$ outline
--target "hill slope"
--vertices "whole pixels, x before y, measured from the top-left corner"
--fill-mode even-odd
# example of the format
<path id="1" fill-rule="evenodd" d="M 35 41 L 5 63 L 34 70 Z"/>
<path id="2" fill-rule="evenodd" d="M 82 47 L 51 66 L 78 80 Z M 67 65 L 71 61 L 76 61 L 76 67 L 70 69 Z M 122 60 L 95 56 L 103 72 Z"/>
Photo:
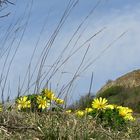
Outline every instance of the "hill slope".
<path id="1" fill-rule="evenodd" d="M 98 91 L 96 96 L 99 97 L 104 97 L 108 99 L 110 103 L 126 106 L 128 106 L 135 110 L 133 111 L 140 112 L 140 70 L 136 70 L 134 71 L 133 71 L 124 75 L 113 81 L 111 81 L 104 86 Z"/>

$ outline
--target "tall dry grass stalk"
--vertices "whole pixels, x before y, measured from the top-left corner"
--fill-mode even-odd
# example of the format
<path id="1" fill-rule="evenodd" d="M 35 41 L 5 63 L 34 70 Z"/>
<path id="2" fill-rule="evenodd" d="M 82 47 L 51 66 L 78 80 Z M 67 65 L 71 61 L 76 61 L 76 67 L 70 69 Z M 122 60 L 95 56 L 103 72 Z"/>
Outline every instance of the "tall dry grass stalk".
<path id="1" fill-rule="evenodd" d="M 76 82 L 76 81 L 81 75 L 84 72 L 95 63 L 95 61 L 101 57 L 105 51 L 111 47 L 116 41 L 122 37 L 126 33 L 123 33 L 117 38 L 113 41 L 107 46 L 105 48 L 97 57 L 89 61 L 87 56 L 89 49 L 93 46 L 89 43 L 106 29 L 104 27 L 90 36 L 90 37 L 81 43 L 81 45 L 78 44 L 81 38 L 84 34 L 87 27 L 85 29 L 85 24 L 90 18 L 94 13 L 101 1 L 99 0 L 93 8 L 89 12 L 74 31 L 68 42 L 67 42 L 54 62 L 49 68 L 48 70 L 44 70 L 44 67 L 47 65 L 48 57 L 52 50 L 54 43 L 59 35 L 71 13 L 80 1 L 78 0 L 69 0 L 61 18 L 60 19 L 56 27 L 51 34 L 45 44 L 42 48 L 43 48 L 37 60 L 36 64 L 32 64 L 35 57 L 35 53 L 38 51 L 41 39 L 42 39 L 42 34 L 48 22 L 48 19 L 46 19 L 39 33 L 39 36 L 35 44 L 26 70 L 25 75 L 23 79 L 19 76 L 17 96 L 28 94 L 32 91 L 35 94 L 39 93 L 40 89 L 48 87 L 50 89 L 52 84 L 51 81 L 60 71 L 63 78 L 63 71 L 66 67 L 66 66 L 71 60 L 71 58 L 77 55 L 79 51 L 84 48 L 85 50 L 77 67 L 71 77 L 69 81 L 63 85 L 62 85 L 58 92 L 58 96 L 63 96 L 67 103 L 67 98 L 69 97 Z M 29 0 L 25 8 L 24 14 L 19 17 L 16 22 L 11 21 L 11 22 L 7 28 L 4 32 L 1 38 L 1 45 L 0 60 L 2 60 L 1 64 L 0 83 L 0 89 L 2 104 L 7 100 L 10 100 L 12 93 L 13 95 L 11 88 L 9 80 L 9 76 L 12 65 L 15 57 L 21 46 L 23 39 L 26 35 L 28 24 L 32 15 L 33 0 Z M 64 54 L 69 51 L 67 56 Z M 4 2 L 10 3 L 10 1 L 6 1 Z M 90 87 L 89 93 L 92 91 Z M 59 80 L 57 85 L 60 85 Z"/>

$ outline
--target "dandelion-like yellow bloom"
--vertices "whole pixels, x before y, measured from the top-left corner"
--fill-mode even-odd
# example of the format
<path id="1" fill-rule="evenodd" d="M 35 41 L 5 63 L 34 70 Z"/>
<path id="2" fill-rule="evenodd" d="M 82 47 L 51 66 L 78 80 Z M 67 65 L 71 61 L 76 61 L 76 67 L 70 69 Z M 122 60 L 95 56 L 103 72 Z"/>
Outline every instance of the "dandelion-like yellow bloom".
<path id="1" fill-rule="evenodd" d="M 67 110 L 64 112 L 69 113 L 73 112 L 71 111 L 73 110 Z"/>
<path id="2" fill-rule="evenodd" d="M 115 107 L 115 106 L 110 104 L 105 106 L 107 107 L 105 108 L 113 110 Z"/>
<path id="3" fill-rule="evenodd" d="M 80 111 L 76 111 L 76 115 L 79 117 L 83 117 L 85 115 L 84 111 L 78 110 Z"/>
<path id="4" fill-rule="evenodd" d="M 101 97 L 99 98 L 97 98 L 93 100 L 92 104 L 92 108 L 99 109 L 105 109 L 108 104 L 106 99 Z"/>
<path id="5" fill-rule="evenodd" d="M 86 108 L 85 111 L 87 113 L 89 113 L 93 111 L 93 109 L 91 108 Z"/>
<path id="6" fill-rule="evenodd" d="M 27 108 L 30 108 L 31 106 L 31 101 L 27 99 L 29 98 L 26 96 L 22 96 L 24 97 L 20 97 L 17 101 L 17 106 L 19 110 Z"/>
<path id="7" fill-rule="evenodd" d="M 46 97 L 43 97 L 39 95 L 38 97 L 37 95 L 37 99 L 38 109 L 43 109 L 44 111 L 44 109 L 49 107 L 50 103 L 48 102 L 47 101 Z"/>
<path id="8" fill-rule="evenodd" d="M 119 114 L 123 117 L 124 117 L 129 114 L 132 114 L 133 111 L 131 111 L 133 110 L 127 107 L 118 106 L 117 109 L 119 109 Z"/>
<path id="9" fill-rule="evenodd" d="M 133 110 L 127 107 L 118 106 L 117 108 L 119 109 L 119 113 L 125 120 L 134 121 L 136 119 L 132 116 Z"/>
<path id="10" fill-rule="evenodd" d="M 131 115 L 133 114 L 128 113 L 130 114 L 128 114 L 123 118 L 126 120 L 131 121 L 135 121 L 135 118 Z"/>
<path id="11" fill-rule="evenodd" d="M 54 100 L 55 99 L 55 95 L 54 95 L 53 91 L 52 91 L 48 89 L 44 89 L 43 92 L 43 93 L 45 96 L 46 97 L 51 100 Z"/>
<path id="12" fill-rule="evenodd" d="M 55 102 L 58 104 L 64 104 L 64 100 L 57 98 L 56 97 Z"/>
<path id="13" fill-rule="evenodd" d="M 132 116 L 133 110 L 127 107 L 118 106 L 117 109 L 119 110 L 119 114 L 126 120 L 133 121 L 136 119 Z"/>

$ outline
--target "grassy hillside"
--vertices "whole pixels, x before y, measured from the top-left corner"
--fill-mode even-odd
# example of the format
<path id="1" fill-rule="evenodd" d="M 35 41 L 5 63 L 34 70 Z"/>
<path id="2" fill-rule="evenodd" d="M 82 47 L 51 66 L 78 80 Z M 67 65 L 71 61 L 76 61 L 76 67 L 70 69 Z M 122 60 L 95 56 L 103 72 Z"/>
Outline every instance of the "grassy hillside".
<path id="1" fill-rule="evenodd" d="M 109 88 L 104 91 L 97 94 L 97 97 L 103 97 L 108 99 L 109 103 L 114 104 L 122 105 L 124 106 L 128 106 L 134 110 L 135 112 L 139 112 L 140 114 L 140 86 L 131 88 L 127 88 L 120 86 L 113 86 Z"/>
<path id="2" fill-rule="evenodd" d="M 120 77 L 113 81 L 113 80 L 106 83 L 97 93 L 96 97 L 103 97 L 108 99 L 109 103 L 114 104 L 125 106 L 127 106 L 133 109 L 135 112 L 140 113 L 140 70 L 135 70 L 133 71 L 128 73 Z"/>

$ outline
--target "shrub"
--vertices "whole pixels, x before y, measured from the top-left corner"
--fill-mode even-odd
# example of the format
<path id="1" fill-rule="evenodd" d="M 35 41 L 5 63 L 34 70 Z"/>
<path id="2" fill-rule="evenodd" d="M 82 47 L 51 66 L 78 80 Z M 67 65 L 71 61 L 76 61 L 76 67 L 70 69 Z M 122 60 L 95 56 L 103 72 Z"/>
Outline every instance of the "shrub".
<path id="1" fill-rule="evenodd" d="M 102 92 L 97 95 L 97 97 L 107 98 L 111 96 L 115 95 L 123 91 L 125 89 L 121 86 L 113 86 L 109 88 Z"/>

